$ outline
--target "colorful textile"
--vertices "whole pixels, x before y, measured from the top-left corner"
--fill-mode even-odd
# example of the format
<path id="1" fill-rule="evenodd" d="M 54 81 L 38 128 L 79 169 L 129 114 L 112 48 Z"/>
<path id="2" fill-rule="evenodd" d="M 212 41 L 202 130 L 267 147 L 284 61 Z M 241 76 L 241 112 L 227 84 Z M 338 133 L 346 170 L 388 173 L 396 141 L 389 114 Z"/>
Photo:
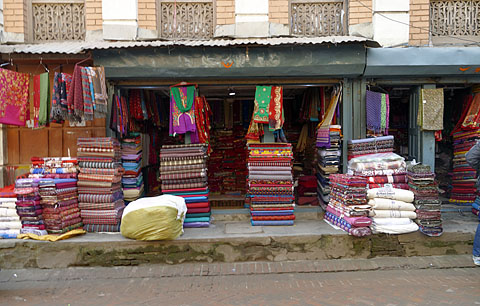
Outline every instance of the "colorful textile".
<path id="1" fill-rule="evenodd" d="M 20 73 L 0 68 L 0 123 L 5 124 L 21 126 L 25 126 L 26 114 L 28 102 L 29 94 L 29 78 L 28 74 Z"/>
<path id="2" fill-rule="evenodd" d="M 184 134 L 188 132 L 196 133 L 195 103 L 193 103 L 195 99 L 196 94 L 194 86 L 189 86 L 187 87 L 172 87 L 170 95 L 170 110 L 169 133 L 170 136 L 174 136 L 177 134 Z"/>
<path id="3" fill-rule="evenodd" d="M 382 93 L 370 91 L 368 89 L 366 92 L 366 108 L 367 128 L 377 132 L 382 130 Z"/>
<path id="4" fill-rule="evenodd" d="M 94 110 L 95 118 L 101 118 L 105 117 L 108 109 L 107 108 L 108 95 L 107 94 L 104 66 L 100 66 L 98 67 L 90 67 L 92 80 L 94 91 L 95 108 Z"/>
<path id="5" fill-rule="evenodd" d="M 418 119 L 417 122 L 423 130 L 433 130 L 431 131 L 443 130 L 443 118 L 444 102 L 444 98 L 443 87 L 438 89 L 422 89 L 421 94 L 421 103 L 419 103 Z"/>
<path id="6" fill-rule="evenodd" d="M 283 114 L 283 86 L 272 86 L 271 93 L 271 98 L 269 106 L 269 130 L 272 131 L 281 129 L 283 126 L 284 117 Z"/>
<path id="7" fill-rule="evenodd" d="M 257 86 L 256 89 L 254 104 L 254 110 L 253 121 L 256 123 L 265 124 L 269 124 L 269 106 L 271 98 L 272 86 Z"/>

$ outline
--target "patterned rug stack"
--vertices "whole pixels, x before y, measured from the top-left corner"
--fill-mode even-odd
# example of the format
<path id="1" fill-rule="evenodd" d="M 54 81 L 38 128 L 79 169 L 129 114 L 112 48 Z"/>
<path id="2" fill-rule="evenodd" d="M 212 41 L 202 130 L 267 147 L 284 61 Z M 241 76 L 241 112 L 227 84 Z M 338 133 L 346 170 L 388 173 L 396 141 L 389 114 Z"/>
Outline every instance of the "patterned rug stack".
<path id="1" fill-rule="evenodd" d="M 476 130 L 472 131 L 460 131 L 453 134 L 454 146 L 453 171 L 452 182 L 453 187 L 451 191 L 450 199 L 449 201 L 457 205 L 470 205 L 475 201 L 476 195 L 476 189 L 475 185 L 476 181 L 476 171 L 468 165 L 465 158 L 465 154 L 472 148 L 480 137 L 480 130 Z"/>
<path id="2" fill-rule="evenodd" d="M 47 233 L 60 234 L 83 226 L 78 205 L 77 178 L 77 160 L 72 158 L 43 158 L 43 165 L 36 163 L 32 168 L 32 172 L 37 172 L 41 169 L 43 177 L 39 179 L 39 191 L 41 198 L 41 204 L 43 208 L 43 216 Z M 55 178 L 57 175 L 67 174 L 72 178 Z"/>
<path id="3" fill-rule="evenodd" d="M 322 139 L 320 134 L 317 131 L 317 140 L 316 144 L 317 150 L 317 163 L 316 167 L 317 187 L 317 194 L 319 202 L 323 209 L 325 210 L 328 204 L 330 192 L 331 190 L 329 176 L 339 172 L 341 153 L 341 125 L 330 125 L 329 139 Z"/>
<path id="4" fill-rule="evenodd" d="M 78 138 L 77 142 L 78 150 L 77 156 L 80 172 L 78 176 L 78 182 L 79 206 L 85 230 L 91 232 L 119 232 L 122 213 L 125 207 L 121 185 L 121 181 L 124 170 L 121 166 L 121 153 L 120 144 L 117 139 L 109 137 L 102 137 L 98 138 Z"/>
<path id="5" fill-rule="evenodd" d="M 141 135 L 138 133 L 132 133 L 127 137 L 122 139 L 122 165 L 125 170 L 122 179 L 122 183 L 124 198 L 125 202 L 130 202 L 135 200 L 142 196 L 144 191 L 144 183 L 142 171 L 142 148 Z"/>
<path id="6" fill-rule="evenodd" d="M 410 165 L 407 172 L 408 182 L 411 191 L 414 193 L 415 197 L 414 203 L 416 207 L 417 220 L 416 221 L 419 226 L 421 232 L 428 236 L 440 236 L 443 232 L 441 212 L 441 202 L 439 198 L 438 184 L 435 180 L 435 174 L 433 173 L 428 165 L 416 164 L 418 165 Z"/>
<path id="7" fill-rule="evenodd" d="M 250 198 L 251 222 L 253 226 L 278 225 L 294 225 L 295 216 L 294 211 L 295 206 L 294 202 L 292 169 L 293 161 L 293 156 L 292 145 L 288 143 L 252 143 L 248 145 L 249 154 L 248 161 L 248 195 Z"/>
<path id="8" fill-rule="evenodd" d="M 367 195 L 366 191 L 367 181 L 365 177 L 356 176 L 345 174 L 330 174 L 331 192 L 329 202 L 324 216 L 324 220 L 335 228 L 341 229 L 354 236 L 359 237 L 370 235 L 371 231 L 369 227 L 372 221 L 368 216 L 371 207 L 367 202 Z"/>
<path id="9" fill-rule="evenodd" d="M 209 191 L 207 177 L 207 144 L 190 144 L 186 145 L 163 145 L 160 152 L 160 176 L 162 183 L 162 193 L 179 196 L 184 198 L 187 206 L 187 213 L 184 222 L 184 228 L 190 228 L 209 227 L 211 213 L 209 199 Z"/>
<path id="10" fill-rule="evenodd" d="M 39 193 L 38 178 L 23 178 L 16 180 L 14 192 L 17 196 L 16 206 L 17 214 L 20 218 L 22 225 L 21 233 L 32 233 L 40 235 L 47 235 L 43 218 L 43 210 L 40 202 L 41 198 Z M 12 212 L 8 211 L 9 215 L 6 216 L 13 216 Z"/>

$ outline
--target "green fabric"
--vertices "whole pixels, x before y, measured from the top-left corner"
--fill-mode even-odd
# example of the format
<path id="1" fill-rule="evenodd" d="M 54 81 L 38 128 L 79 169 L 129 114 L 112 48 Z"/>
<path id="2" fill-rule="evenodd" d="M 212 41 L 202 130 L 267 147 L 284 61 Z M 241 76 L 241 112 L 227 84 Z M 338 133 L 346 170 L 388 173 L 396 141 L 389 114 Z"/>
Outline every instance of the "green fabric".
<path id="1" fill-rule="evenodd" d="M 258 123 L 262 123 L 269 124 L 269 106 L 271 98 L 271 90 L 272 86 L 257 86 L 255 96 L 255 102 L 254 100 L 255 105 L 254 122 Z"/>
<path id="2" fill-rule="evenodd" d="M 185 218 L 185 219 L 184 223 L 201 222 L 208 222 L 210 221 L 210 217 L 194 217 L 190 218 Z"/>
<path id="3" fill-rule="evenodd" d="M 386 101 L 386 94 L 382 94 L 381 97 L 381 128 L 382 130 L 386 129 L 386 119 L 387 113 L 386 115 L 387 110 Z"/>
<path id="4" fill-rule="evenodd" d="M 187 218 L 191 219 L 189 218 L 202 217 L 209 217 L 211 216 L 211 212 L 207 212 L 209 213 L 198 213 L 188 214 L 187 212 L 186 217 Z"/>
<path id="5" fill-rule="evenodd" d="M 171 94 L 172 92 L 177 107 L 181 113 L 183 113 L 187 112 L 192 108 L 194 100 L 195 92 L 195 87 L 193 86 L 187 86 L 187 97 L 186 106 L 183 105 L 181 97 L 180 92 L 181 87 L 172 87 L 171 90 Z"/>
<path id="6" fill-rule="evenodd" d="M 40 75 L 40 99 L 39 120 L 39 126 L 44 126 L 47 124 L 47 120 L 49 112 L 49 78 L 49 74 L 50 73 L 46 72 Z"/>

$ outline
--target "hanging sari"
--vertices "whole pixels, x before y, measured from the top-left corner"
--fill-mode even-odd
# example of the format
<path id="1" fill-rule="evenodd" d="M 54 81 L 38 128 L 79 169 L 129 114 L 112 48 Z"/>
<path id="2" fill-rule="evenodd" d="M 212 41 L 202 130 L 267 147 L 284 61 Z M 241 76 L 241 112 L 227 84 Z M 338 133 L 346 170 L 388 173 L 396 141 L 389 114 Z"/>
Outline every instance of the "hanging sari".
<path id="1" fill-rule="evenodd" d="M 0 102 L 0 123 L 21 126 L 25 126 L 26 114 L 29 96 L 29 78 L 28 74 L 20 73 L 4 69 L 0 69 Z"/>

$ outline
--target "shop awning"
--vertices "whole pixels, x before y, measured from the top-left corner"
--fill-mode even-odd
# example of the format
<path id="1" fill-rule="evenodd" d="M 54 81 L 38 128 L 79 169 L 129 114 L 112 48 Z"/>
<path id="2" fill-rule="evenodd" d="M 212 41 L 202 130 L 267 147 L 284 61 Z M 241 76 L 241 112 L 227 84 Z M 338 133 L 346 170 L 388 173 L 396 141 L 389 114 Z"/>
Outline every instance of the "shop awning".
<path id="1" fill-rule="evenodd" d="M 429 77 L 442 76 L 446 77 L 457 76 L 480 76 L 480 48 L 476 47 L 453 48 L 445 47 L 440 48 L 430 47 L 422 48 L 389 48 L 367 49 L 367 64 L 365 72 L 365 77 Z"/>

